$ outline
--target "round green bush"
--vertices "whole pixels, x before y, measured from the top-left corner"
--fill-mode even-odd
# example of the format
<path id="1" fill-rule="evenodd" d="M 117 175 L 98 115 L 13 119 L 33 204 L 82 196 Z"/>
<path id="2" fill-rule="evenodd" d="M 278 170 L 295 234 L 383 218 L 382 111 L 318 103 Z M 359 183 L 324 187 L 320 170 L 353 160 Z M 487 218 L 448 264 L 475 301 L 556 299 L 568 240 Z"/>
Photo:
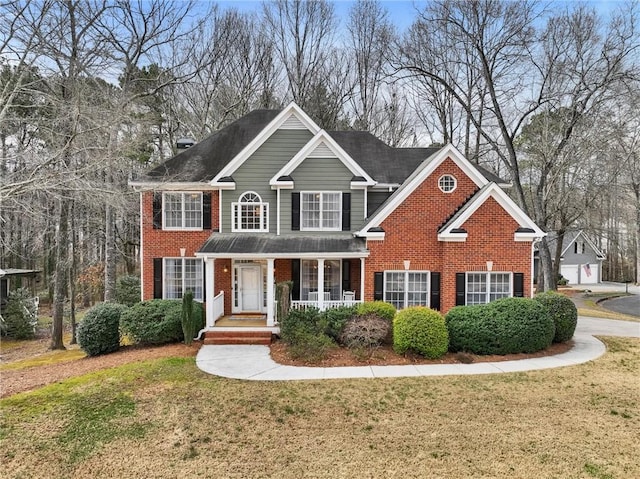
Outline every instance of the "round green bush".
<path id="1" fill-rule="evenodd" d="M 356 313 L 360 316 L 365 316 L 369 314 L 374 314 L 388 321 L 390 325 L 393 323 L 394 318 L 396 314 L 396 308 L 392 304 L 381 301 L 374 301 L 372 302 L 367 302 L 361 303 L 357 305 Z"/>
<path id="2" fill-rule="evenodd" d="M 573 337 L 577 324 L 578 313 L 575 304 L 568 297 L 553 291 L 549 291 L 535 295 L 534 299 L 545 306 L 549 312 L 555 324 L 555 331 L 554 342 L 564 342 L 568 341 Z"/>
<path id="3" fill-rule="evenodd" d="M 349 348 L 357 349 L 368 348 L 375 348 L 381 345 L 388 336 L 391 328 L 391 326 L 388 321 L 372 313 L 365 315 L 359 315 L 354 317 L 347 321 L 339 337 L 339 343 Z"/>
<path id="4" fill-rule="evenodd" d="M 130 306 L 132 306 L 141 301 L 140 276 L 127 275 L 119 278 L 116 285 L 116 302 Z"/>
<path id="5" fill-rule="evenodd" d="M 395 317 L 393 324 L 393 348 L 398 354 L 403 354 L 409 350 L 429 358 L 434 359 L 443 356 L 448 350 L 449 339 L 445 321 L 440 313 L 427 307 L 415 306 L 399 311 Z"/>
<path id="6" fill-rule="evenodd" d="M 78 325 L 76 333 L 76 337 L 81 349 L 85 351 L 88 356 L 95 356 L 109 353 L 117 351 L 120 346 L 120 340 L 119 323 L 122 313 L 127 310 L 127 306 L 116 303 L 102 303 L 93 307 L 87 311 L 83 319 Z"/>
<path id="7" fill-rule="evenodd" d="M 5 321 L 0 325 L 2 328 L 2 334 L 14 339 L 21 340 L 33 339 L 35 336 L 36 327 L 38 319 L 37 316 L 37 308 L 30 292 L 24 288 L 20 288 L 13 291 L 9 292 L 7 305 L 3 316 Z"/>
<path id="8" fill-rule="evenodd" d="M 155 299 L 135 304 L 122 314 L 120 321 L 122 332 L 136 343 L 145 344 L 160 344 L 183 341 L 184 337 L 182 326 L 182 302 L 178 300 L 169 300 Z M 201 303 L 193 302 L 193 314 L 197 324 L 196 332 L 204 327 L 204 315 Z"/>
<path id="9" fill-rule="evenodd" d="M 526 298 L 504 298 L 485 305 L 469 306 L 459 306 L 451 309 L 446 316 L 446 325 L 449 332 L 449 349 L 453 352 L 460 351 L 483 355 L 494 354 L 501 355 L 519 353 L 530 353 L 542 350 L 550 346 L 555 334 L 555 325 L 546 308 L 539 302 Z"/>

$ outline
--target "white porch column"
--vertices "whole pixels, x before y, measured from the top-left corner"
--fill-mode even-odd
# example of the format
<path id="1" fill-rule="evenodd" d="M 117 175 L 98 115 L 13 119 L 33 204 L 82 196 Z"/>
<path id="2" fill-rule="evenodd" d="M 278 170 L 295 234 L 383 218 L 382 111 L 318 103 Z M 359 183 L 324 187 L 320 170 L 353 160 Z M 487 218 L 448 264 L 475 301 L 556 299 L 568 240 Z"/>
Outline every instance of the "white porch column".
<path id="1" fill-rule="evenodd" d="M 274 259 L 270 257 L 267 261 L 267 326 L 274 326 L 275 322 L 274 312 L 275 308 L 275 292 L 274 269 Z"/>
<path id="2" fill-rule="evenodd" d="M 324 265 L 325 259 L 317 259 L 318 275 L 318 307 L 322 312 L 324 309 Z"/>
<path id="3" fill-rule="evenodd" d="M 364 303 L 365 285 L 365 258 L 360 258 L 360 301 Z"/>
<path id="4" fill-rule="evenodd" d="M 205 258 L 205 290 L 206 312 L 206 327 L 211 329 L 214 325 L 214 301 L 215 293 L 214 295 L 215 287 L 215 258 Z"/>

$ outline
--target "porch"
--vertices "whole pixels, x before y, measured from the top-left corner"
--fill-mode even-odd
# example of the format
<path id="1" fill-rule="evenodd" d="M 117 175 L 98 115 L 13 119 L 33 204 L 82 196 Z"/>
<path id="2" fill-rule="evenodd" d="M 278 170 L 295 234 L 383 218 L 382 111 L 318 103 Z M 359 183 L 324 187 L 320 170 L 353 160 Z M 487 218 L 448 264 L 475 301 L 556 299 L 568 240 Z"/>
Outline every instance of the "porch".
<path id="1" fill-rule="evenodd" d="M 288 282 L 292 285 L 290 308 L 303 309 L 314 307 L 322 310 L 361 303 L 364 293 L 365 259 L 369 254 L 364 241 L 342 234 L 330 237 L 291 235 L 214 233 L 195 255 L 204 259 L 204 274 L 207 329 L 214 328 L 219 319 L 225 316 L 253 314 L 263 314 L 266 320 L 266 327 L 276 327 L 279 321 L 276 288 L 277 283 Z"/>

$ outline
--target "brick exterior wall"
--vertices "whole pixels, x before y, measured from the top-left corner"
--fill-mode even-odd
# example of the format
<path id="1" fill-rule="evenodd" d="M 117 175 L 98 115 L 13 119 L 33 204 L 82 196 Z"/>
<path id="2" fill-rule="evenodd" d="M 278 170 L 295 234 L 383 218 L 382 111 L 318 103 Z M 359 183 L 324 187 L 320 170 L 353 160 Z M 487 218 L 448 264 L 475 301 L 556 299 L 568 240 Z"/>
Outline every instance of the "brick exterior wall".
<path id="1" fill-rule="evenodd" d="M 493 198 L 489 198 L 462 227 L 469 233 L 466 242 L 456 243 L 438 241 L 437 232 L 443 224 L 478 188 L 454 162 L 447 159 L 400 205 L 380 224 L 385 231 L 385 239 L 381 241 L 367 241 L 371 256 L 366 260 L 365 281 L 365 300 L 374 300 L 374 273 L 389 270 L 404 270 L 404 260 L 410 260 L 410 270 L 425 270 L 441 273 L 441 310 L 444 314 L 455 305 L 455 273 L 487 270 L 486 261 L 493 261 L 493 272 L 515 272 L 524 274 L 525 296 L 530 296 L 531 242 L 514 242 L 514 234 L 519 225 Z M 443 193 L 438 186 L 438 180 L 444 174 L 450 174 L 457 178 L 457 187 L 452 193 Z"/>
<path id="2" fill-rule="evenodd" d="M 142 245 L 142 263 L 143 275 L 142 280 L 143 300 L 153 299 L 154 284 L 153 279 L 153 258 L 180 257 L 180 248 L 185 248 L 185 258 L 193 258 L 194 254 L 218 227 L 218 191 L 211 191 L 211 220 L 212 229 L 199 231 L 167 231 L 153 228 L 153 191 L 142 192 L 142 207 L 141 211 L 142 217 L 141 237 Z M 230 284 L 228 279 L 228 285 L 224 285 L 224 276 L 216 274 L 216 282 L 215 289 L 216 293 Z M 220 265 L 216 263 L 216 273 Z"/>

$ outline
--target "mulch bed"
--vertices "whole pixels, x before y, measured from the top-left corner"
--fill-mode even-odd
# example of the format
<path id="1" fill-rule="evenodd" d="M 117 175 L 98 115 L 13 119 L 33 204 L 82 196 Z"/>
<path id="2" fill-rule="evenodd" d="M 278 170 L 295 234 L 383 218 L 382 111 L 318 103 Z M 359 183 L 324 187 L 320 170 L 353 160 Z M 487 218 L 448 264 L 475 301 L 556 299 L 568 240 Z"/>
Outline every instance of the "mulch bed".
<path id="1" fill-rule="evenodd" d="M 333 367 L 340 366 L 394 365 L 427 364 L 464 364 L 484 362 L 493 362 L 517 360 L 557 355 L 569 351 L 573 346 L 573 340 L 566 343 L 555 343 L 545 350 L 529 354 L 524 353 L 504 355 L 477 355 L 466 353 L 448 353 L 440 359 L 431 360 L 415 354 L 397 355 L 390 346 L 385 345 L 374 350 L 370 356 L 357 354 L 346 348 L 339 347 L 331 348 L 325 360 L 311 363 L 292 358 L 289 354 L 286 344 L 281 341 L 276 341 L 271 346 L 271 356 L 273 360 L 281 364 L 299 366 Z"/>

